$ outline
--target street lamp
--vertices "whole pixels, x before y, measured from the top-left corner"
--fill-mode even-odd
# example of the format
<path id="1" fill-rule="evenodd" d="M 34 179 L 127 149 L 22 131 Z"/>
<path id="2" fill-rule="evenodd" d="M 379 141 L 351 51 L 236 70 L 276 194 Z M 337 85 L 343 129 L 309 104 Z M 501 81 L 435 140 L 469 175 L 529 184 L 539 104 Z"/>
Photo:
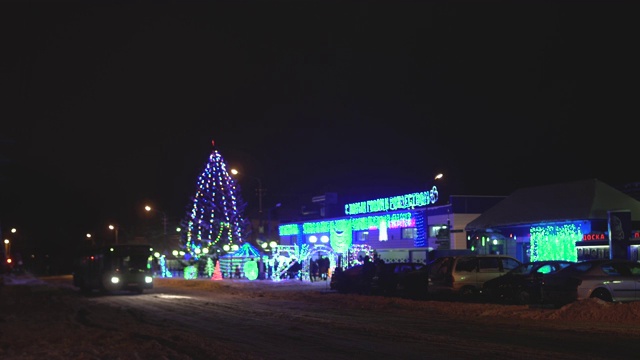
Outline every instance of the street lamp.
<path id="1" fill-rule="evenodd" d="M 10 240 L 8 239 L 4 239 L 5 249 L 5 256 L 8 260 L 10 257 Z"/>
<path id="2" fill-rule="evenodd" d="M 117 246 L 118 242 L 118 238 L 119 226 L 110 224 L 108 227 L 109 229 L 114 231 L 115 233 L 115 243 Z"/>
<path id="3" fill-rule="evenodd" d="M 163 241 L 164 251 L 167 251 L 167 217 L 165 212 L 160 210 L 155 209 L 148 205 L 146 205 L 144 209 L 148 212 L 155 211 L 161 213 L 163 217 Z"/>
<path id="4" fill-rule="evenodd" d="M 272 232 L 271 213 L 274 210 L 280 207 L 281 205 L 281 203 L 277 203 L 275 206 L 268 209 L 268 215 L 267 234 L 267 240 L 270 240 L 271 238 Z"/>
<path id="5" fill-rule="evenodd" d="M 93 246 L 95 245 L 95 242 L 93 238 L 92 239 L 92 234 L 88 233 L 86 235 L 87 240 L 88 239 L 90 239 Z"/>
<path id="6" fill-rule="evenodd" d="M 261 179 L 257 177 L 253 177 L 257 180 L 258 184 L 258 188 L 256 190 L 258 197 L 258 210 L 259 226 L 262 230 L 263 233 L 264 231 L 262 222 L 263 206 L 262 207 L 263 198 L 266 189 L 263 188 Z M 230 171 L 232 175 L 238 175 L 239 171 L 235 169 L 231 169 Z"/>

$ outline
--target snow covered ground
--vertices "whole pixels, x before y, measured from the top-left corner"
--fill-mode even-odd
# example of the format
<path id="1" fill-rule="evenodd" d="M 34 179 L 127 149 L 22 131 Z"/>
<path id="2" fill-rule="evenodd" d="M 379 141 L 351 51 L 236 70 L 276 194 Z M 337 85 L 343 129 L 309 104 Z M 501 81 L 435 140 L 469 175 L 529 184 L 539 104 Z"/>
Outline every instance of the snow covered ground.
<path id="1" fill-rule="evenodd" d="M 71 285 L 71 276 L 38 278 L 27 276 L 5 276 L 0 293 L 0 359 L 283 359 L 424 358 L 424 352 L 429 350 L 432 358 L 463 359 L 470 358 L 505 359 L 517 354 L 523 359 L 546 357 L 557 359 L 599 358 L 615 354 L 593 352 L 587 346 L 598 341 L 610 343 L 616 339 L 623 341 L 640 336 L 640 303 L 615 304 L 594 300 L 582 301 L 557 309 L 544 309 L 525 306 L 437 301 L 420 301 L 388 297 L 337 294 L 329 289 L 327 282 L 220 280 L 155 279 L 154 289 L 137 296 L 124 295 L 83 297 Z M 530 346 L 519 332 L 544 333 L 547 340 L 565 347 L 556 349 L 550 344 L 544 354 Z M 502 337 L 487 347 L 472 346 L 474 333 L 495 333 Z M 575 336 L 564 341 L 556 337 Z M 529 330 L 525 324 L 536 324 Z M 469 328 L 461 330 L 460 323 Z M 435 334 L 433 327 L 441 327 Z"/>

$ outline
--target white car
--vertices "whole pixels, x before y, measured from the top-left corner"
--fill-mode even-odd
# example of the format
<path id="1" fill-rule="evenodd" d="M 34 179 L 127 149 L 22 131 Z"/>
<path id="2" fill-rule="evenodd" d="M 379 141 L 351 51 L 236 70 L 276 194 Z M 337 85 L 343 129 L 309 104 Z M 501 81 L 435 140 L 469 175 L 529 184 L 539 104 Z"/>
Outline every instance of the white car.
<path id="1" fill-rule="evenodd" d="M 553 274 L 544 275 L 542 285 L 543 302 L 560 306 L 578 300 L 597 298 L 610 302 L 627 302 L 640 300 L 640 262 L 621 259 L 595 259 L 582 261 L 571 265 Z"/>

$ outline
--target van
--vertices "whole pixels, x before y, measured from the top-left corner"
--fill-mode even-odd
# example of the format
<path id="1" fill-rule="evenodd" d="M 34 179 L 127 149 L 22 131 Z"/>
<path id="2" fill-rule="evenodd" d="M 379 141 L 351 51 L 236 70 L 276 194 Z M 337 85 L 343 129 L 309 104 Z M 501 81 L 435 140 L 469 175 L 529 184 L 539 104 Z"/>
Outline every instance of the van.
<path id="1" fill-rule="evenodd" d="M 121 291 L 130 291 L 140 294 L 146 289 L 153 289 L 153 278 L 151 268 L 153 256 L 151 246 L 142 244 L 126 245 L 121 244 L 87 249 L 76 261 L 73 273 L 73 285 L 81 290 L 82 294 L 89 294 L 95 290 L 105 293 Z"/>
<path id="2" fill-rule="evenodd" d="M 465 297 L 470 297 L 479 294 L 485 281 L 498 277 L 513 269 L 522 263 L 512 256 L 504 255 L 462 255 L 460 256 L 453 256 L 441 257 L 435 260 L 430 267 L 427 289 L 428 295 L 449 295 Z"/>

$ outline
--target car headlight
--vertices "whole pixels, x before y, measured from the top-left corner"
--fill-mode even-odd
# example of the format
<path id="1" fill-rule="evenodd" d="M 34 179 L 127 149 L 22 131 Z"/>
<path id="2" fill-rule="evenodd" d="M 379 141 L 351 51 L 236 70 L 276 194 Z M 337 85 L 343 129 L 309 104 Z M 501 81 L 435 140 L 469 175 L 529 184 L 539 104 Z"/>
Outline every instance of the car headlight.
<path id="1" fill-rule="evenodd" d="M 115 276 L 112 276 L 111 279 L 111 283 L 114 284 L 118 284 L 120 281 L 119 277 Z"/>
<path id="2" fill-rule="evenodd" d="M 145 283 L 149 284 L 153 282 L 153 280 L 152 276 L 145 276 Z"/>

